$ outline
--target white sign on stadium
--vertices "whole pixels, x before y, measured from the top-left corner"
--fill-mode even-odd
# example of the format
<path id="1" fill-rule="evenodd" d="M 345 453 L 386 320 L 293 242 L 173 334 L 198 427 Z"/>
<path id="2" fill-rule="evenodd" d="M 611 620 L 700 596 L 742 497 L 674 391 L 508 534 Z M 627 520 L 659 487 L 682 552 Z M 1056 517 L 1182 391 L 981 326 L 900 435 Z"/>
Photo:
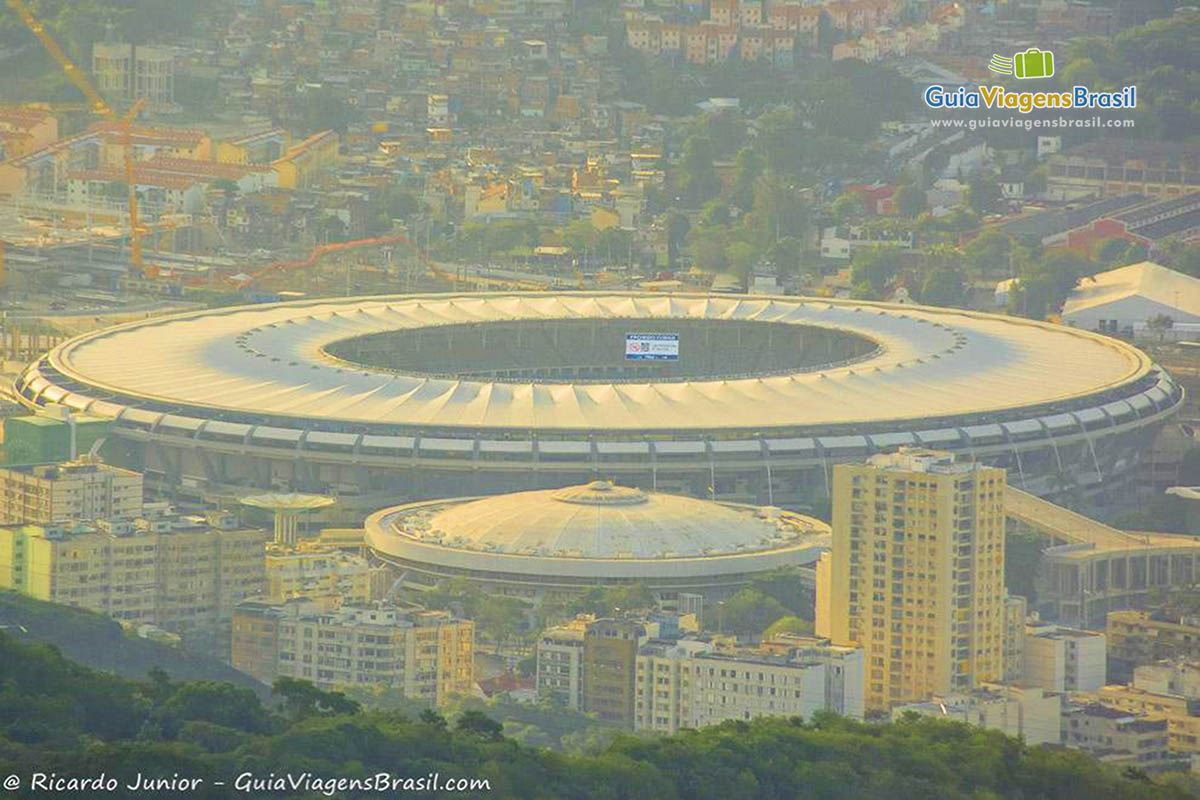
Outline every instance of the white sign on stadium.
<path id="1" fill-rule="evenodd" d="M 676 361 L 679 357 L 679 334 L 637 333 L 627 333 L 625 341 L 625 358 L 631 360 L 667 360 Z"/>

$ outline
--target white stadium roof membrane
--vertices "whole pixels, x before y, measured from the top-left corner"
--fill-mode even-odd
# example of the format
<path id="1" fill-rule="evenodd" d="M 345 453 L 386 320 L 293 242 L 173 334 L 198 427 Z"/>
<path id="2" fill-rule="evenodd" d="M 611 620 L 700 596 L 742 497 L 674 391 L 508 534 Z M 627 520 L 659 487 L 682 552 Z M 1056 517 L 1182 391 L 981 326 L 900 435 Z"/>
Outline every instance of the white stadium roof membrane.
<path id="1" fill-rule="evenodd" d="M 510 293 L 329 299 L 194 312 L 125 325 L 76 338 L 53 350 L 46 363 L 53 370 L 45 387 L 68 386 L 75 405 L 80 397 L 96 399 L 93 408 L 156 407 L 189 416 L 271 419 L 319 420 L 351 425 L 389 425 L 408 428 L 458 428 L 652 431 L 656 430 L 777 429 L 986 414 L 1033 406 L 1047 406 L 1105 392 L 1145 376 L 1154 366 L 1139 350 L 1118 341 L 1075 329 L 1009 317 L 957 310 L 809 298 L 660 295 L 645 293 Z M 474 380 L 411 374 L 352 365 L 329 356 L 324 349 L 336 341 L 376 333 L 449 325 L 511 321 L 593 320 L 621 324 L 670 319 L 732 320 L 822 327 L 868 338 L 880 346 L 875 353 L 849 364 L 767 376 L 598 382 Z M 28 382 L 36 392 L 42 377 Z"/>

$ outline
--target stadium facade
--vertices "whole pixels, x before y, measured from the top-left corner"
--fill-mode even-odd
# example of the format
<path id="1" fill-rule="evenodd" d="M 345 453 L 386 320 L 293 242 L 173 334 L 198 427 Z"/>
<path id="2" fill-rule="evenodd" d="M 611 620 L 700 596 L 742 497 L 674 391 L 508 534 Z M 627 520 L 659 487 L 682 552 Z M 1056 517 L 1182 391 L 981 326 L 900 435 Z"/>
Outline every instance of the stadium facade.
<path id="1" fill-rule="evenodd" d="M 1134 474 L 1155 432 L 1183 403 L 1182 387 L 1143 353 L 1121 341 L 1062 326 L 971 311 L 812 298 L 686 295 L 608 292 L 393 296 L 314 300 L 193 312 L 123 325 L 78 337 L 55 348 L 20 374 L 15 390 L 29 407 L 59 404 L 115 421 L 105 454 L 156 481 L 214 492 L 253 488 L 385 495 L 391 500 L 470 496 L 548 488 L 608 478 L 627 486 L 763 505 L 801 505 L 828 496 L 831 465 L 908 445 L 937 448 L 1010 469 L 1010 484 L 1040 495 L 1111 487 Z M 667 345 L 654 359 L 635 351 L 648 341 Z"/>

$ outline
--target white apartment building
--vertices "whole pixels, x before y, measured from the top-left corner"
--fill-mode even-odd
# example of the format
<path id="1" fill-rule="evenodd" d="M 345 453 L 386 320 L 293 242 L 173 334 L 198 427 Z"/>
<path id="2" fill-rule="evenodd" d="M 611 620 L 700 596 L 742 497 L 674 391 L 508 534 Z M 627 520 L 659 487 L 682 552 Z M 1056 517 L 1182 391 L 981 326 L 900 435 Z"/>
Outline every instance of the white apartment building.
<path id="1" fill-rule="evenodd" d="M 1028 685 L 1041 687 L 1052 692 L 1077 691 L 1094 691 L 1106 684 L 1106 639 L 1105 634 L 1038 622 L 1026 626 L 1023 682 Z"/>
<path id="2" fill-rule="evenodd" d="M 1000 731 L 1007 735 L 1023 738 L 1028 745 L 1060 743 L 1063 708 L 1061 695 L 1047 692 L 1039 687 L 1025 687 L 1003 684 L 985 684 L 973 691 L 933 697 L 930 701 L 898 705 L 892 708 L 892 721 L 900 720 L 908 713 L 954 720 L 975 726 Z"/>
<path id="3" fill-rule="evenodd" d="M 572 710 L 581 711 L 583 706 L 583 650 L 587 624 L 595 619 L 589 616 L 580 616 L 574 620 L 545 630 L 539 639 L 536 649 L 536 690 L 539 698 L 557 698 Z"/>
<path id="4" fill-rule="evenodd" d="M 672 733 L 683 728 L 699 728 L 729 720 L 747 720 L 760 716 L 797 716 L 809 718 L 817 711 L 832 710 L 834 705 L 846 706 L 847 686 L 850 698 L 849 707 L 861 717 L 862 653 L 856 650 L 857 658 L 839 650 L 825 654 L 818 643 L 783 655 L 762 651 L 716 652 L 707 641 L 681 640 L 676 642 L 650 641 L 640 647 L 637 657 L 634 728 Z M 846 670 L 847 661 L 854 667 Z"/>

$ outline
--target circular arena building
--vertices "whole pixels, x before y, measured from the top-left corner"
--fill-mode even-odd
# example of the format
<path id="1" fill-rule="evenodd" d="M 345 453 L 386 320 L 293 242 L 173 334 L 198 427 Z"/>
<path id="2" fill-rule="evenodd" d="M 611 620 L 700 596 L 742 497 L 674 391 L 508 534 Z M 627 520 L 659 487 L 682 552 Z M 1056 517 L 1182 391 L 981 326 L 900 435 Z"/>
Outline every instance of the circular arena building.
<path id="1" fill-rule="evenodd" d="M 727 596 L 760 575 L 778 569 L 812 564 L 830 544 L 830 528 L 821 521 L 778 509 L 708 501 L 617 486 L 604 480 L 582 485 L 485 497 L 420 502 L 384 509 L 368 517 L 365 527 L 366 544 L 378 558 L 393 566 L 406 586 L 429 589 L 445 579 L 463 578 L 489 593 L 510 595 L 537 602 L 565 601 L 595 586 L 641 583 L 653 592 L 662 607 L 679 609 L 679 593 L 699 594 L 709 601 Z"/>
<path id="2" fill-rule="evenodd" d="M 581 484 L 600 478 L 646 489 L 765 505 L 803 505 L 828 495 L 831 465 L 912 444 L 942 449 L 1009 469 L 1011 484 L 1044 496 L 1071 487 L 1111 487 L 1134 472 L 1155 431 L 1182 405 L 1183 390 L 1142 352 L 1121 341 L 1072 328 L 998 315 L 949 309 L 812 298 L 564 292 L 392 296 L 324 299 L 199 311 L 137 322 L 80 336 L 55 348 L 20 374 L 16 389 L 29 407 L 57 403 L 116 421 L 105 453 L 111 460 L 144 470 L 152 481 L 214 492 L 260 489 L 368 494 L 385 500 L 459 497 Z"/>

